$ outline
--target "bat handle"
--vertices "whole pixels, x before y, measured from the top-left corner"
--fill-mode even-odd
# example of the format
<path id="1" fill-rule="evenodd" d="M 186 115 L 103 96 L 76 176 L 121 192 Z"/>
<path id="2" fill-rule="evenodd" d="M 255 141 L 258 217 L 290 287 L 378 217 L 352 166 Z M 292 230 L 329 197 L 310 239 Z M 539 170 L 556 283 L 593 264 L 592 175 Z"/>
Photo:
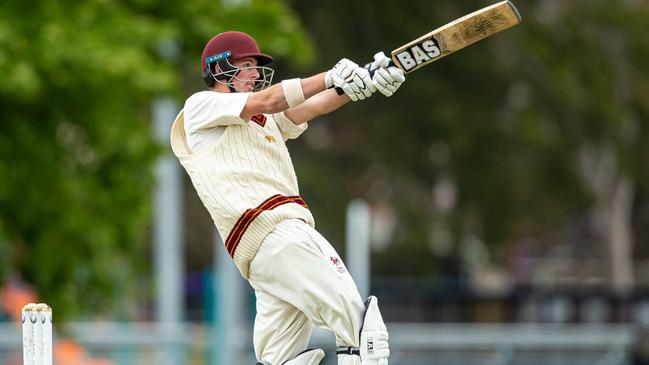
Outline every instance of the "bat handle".
<path id="1" fill-rule="evenodd" d="M 369 71 L 370 75 L 372 78 L 377 68 L 372 69 L 371 67 L 372 63 L 367 63 L 369 64 L 364 65 L 364 69 L 365 68 Z M 343 95 L 345 93 L 344 92 L 341 88 L 337 87 L 335 89 L 337 94 L 339 95 Z M 392 60 L 389 61 L 388 67 L 396 66 Z"/>

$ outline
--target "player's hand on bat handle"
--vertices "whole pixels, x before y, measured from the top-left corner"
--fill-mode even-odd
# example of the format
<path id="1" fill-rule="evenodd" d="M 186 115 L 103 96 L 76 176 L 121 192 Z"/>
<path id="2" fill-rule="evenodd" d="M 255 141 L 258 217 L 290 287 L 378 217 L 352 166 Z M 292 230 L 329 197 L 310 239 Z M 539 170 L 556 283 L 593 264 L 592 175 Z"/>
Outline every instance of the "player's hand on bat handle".
<path id="1" fill-rule="evenodd" d="M 372 81 L 373 86 L 386 97 L 392 96 L 405 80 L 405 75 L 403 71 L 395 65 L 391 58 L 387 57 L 383 52 L 379 52 L 374 55 L 374 61 L 363 66 L 369 71 Z M 343 95 L 344 90 L 336 88 L 339 95 Z"/>
<path id="2" fill-rule="evenodd" d="M 405 76 L 404 71 L 394 65 L 391 59 L 386 56 L 383 52 L 379 52 L 374 55 L 374 61 L 369 66 L 369 70 L 372 75 L 372 80 L 373 84 L 378 91 L 385 96 L 388 97 L 392 96 L 405 80 Z"/>
<path id="3" fill-rule="evenodd" d="M 339 95 L 346 94 L 352 101 L 363 100 L 371 95 L 377 90 L 374 86 L 368 70 L 359 66 L 355 63 L 347 59 L 343 58 L 330 70 L 325 73 L 325 85 L 327 88 L 336 87 Z"/>

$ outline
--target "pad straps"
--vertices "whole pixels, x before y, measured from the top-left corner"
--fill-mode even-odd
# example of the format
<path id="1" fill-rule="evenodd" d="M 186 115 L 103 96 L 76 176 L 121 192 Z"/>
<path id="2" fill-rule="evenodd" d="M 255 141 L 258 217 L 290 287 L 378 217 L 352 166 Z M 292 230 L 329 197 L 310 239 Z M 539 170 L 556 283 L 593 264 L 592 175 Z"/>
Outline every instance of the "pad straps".
<path id="1" fill-rule="evenodd" d="M 358 347 L 344 346 L 339 346 L 338 348 L 337 346 L 336 354 L 339 355 L 355 355 L 360 356 L 360 350 Z"/>

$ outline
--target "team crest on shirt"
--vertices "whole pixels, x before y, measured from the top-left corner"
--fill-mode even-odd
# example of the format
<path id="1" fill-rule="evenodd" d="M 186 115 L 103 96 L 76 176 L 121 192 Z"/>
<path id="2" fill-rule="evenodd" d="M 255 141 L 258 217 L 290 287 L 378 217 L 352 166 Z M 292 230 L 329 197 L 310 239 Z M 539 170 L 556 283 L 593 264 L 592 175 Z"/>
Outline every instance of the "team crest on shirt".
<path id="1" fill-rule="evenodd" d="M 272 135 L 266 135 L 264 138 L 270 143 L 275 143 L 276 141 L 274 136 Z"/>
<path id="2" fill-rule="evenodd" d="M 267 119 L 263 114 L 256 114 L 258 115 L 253 115 L 251 118 L 252 121 L 263 127 L 264 127 Z"/>
<path id="3" fill-rule="evenodd" d="M 336 271 L 341 274 L 346 272 L 346 270 L 343 263 L 342 262 L 338 257 L 333 257 L 333 255 L 330 259 L 331 263 L 336 267 Z"/>

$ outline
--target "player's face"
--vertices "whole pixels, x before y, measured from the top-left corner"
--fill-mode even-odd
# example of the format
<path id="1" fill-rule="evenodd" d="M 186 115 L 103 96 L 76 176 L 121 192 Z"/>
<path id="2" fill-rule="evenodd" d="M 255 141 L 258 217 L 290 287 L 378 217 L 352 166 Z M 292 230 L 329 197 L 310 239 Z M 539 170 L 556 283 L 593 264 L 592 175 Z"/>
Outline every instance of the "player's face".
<path id="1" fill-rule="evenodd" d="M 247 57 L 233 62 L 233 65 L 241 69 L 238 73 L 236 77 L 232 80 L 235 89 L 239 92 L 251 92 L 255 85 L 255 80 L 259 79 L 260 75 L 255 66 L 257 66 L 258 63 L 256 59 L 251 57 Z"/>

